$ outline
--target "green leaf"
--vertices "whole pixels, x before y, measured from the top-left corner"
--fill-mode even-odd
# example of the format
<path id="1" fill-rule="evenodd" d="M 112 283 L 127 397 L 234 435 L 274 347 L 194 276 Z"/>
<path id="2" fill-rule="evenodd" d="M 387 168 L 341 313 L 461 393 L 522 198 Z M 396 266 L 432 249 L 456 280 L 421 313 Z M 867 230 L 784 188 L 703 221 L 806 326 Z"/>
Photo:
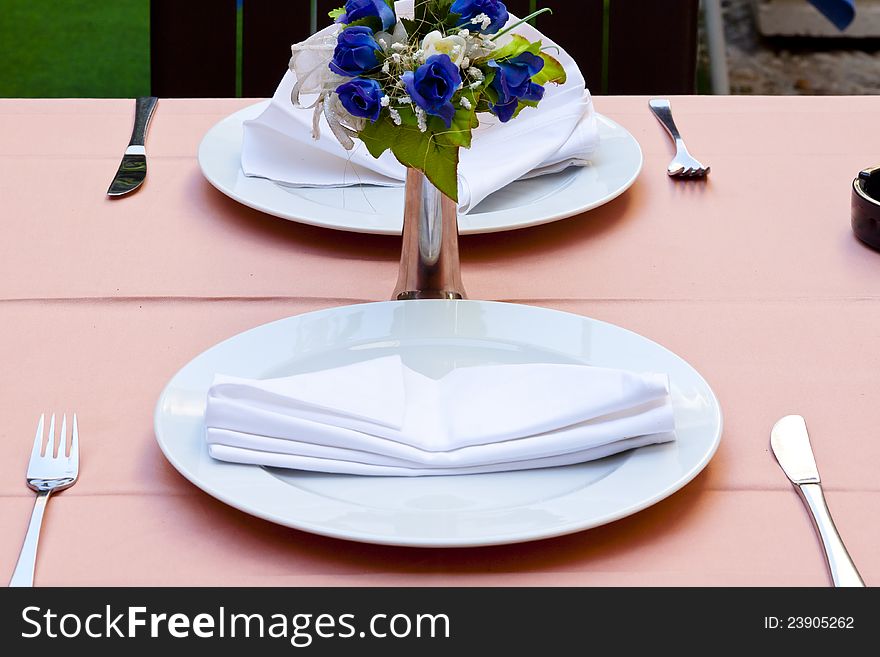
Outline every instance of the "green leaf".
<path id="1" fill-rule="evenodd" d="M 544 86 L 550 83 L 559 84 L 564 84 L 567 79 L 567 75 L 561 63 L 556 59 L 545 52 L 539 52 L 539 56 L 544 60 L 544 67 L 539 73 L 532 77 L 532 81 L 537 84 Z"/>
<path id="2" fill-rule="evenodd" d="M 368 122 L 364 128 L 359 132 L 359 138 L 363 141 L 371 155 L 377 159 L 392 146 L 397 135 L 398 128 L 387 113 L 383 113 L 379 120 L 373 123 Z"/>
<path id="3" fill-rule="evenodd" d="M 478 126 L 477 109 L 480 94 L 472 90 L 466 89 L 461 92 L 460 97 L 466 97 L 470 102 L 471 110 L 459 107 L 454 115 L 451 125 L 448 129 L 445 122 L 438 117 L 430 117 L 428 124 L 429 130 L 435 133 L 439 142 L 448 146 L 470 148 L 472 141 L 472 130 Z"/>
<path id="4" fill-rule="evenodd" d="M 421 41 L 429 33 L 436 30 L 446 31 L 447 24 L 452 18 L 450 10 L 454 0 L 416 0 L 415 9 L 415 21 L 405 21 L 405 25 L 408 34 L 412 40 Z M 454 24 L 448 27 L 455 27 Z"/>
<path id="5" fill-rule="evenodd" d="M 346 24 L 346 28 L 360 26 L 365 26 L 370 28 L 375 34 L 382 30 L 382 21 L 376 16 L 368 16 Z"/>
<path id="6" fill-rule="evenodd" d="M 431 131 L 421 133 L 417 127 L 401 126 L 393 146 L 392 151 L 400 162 L 406 166 L 414 167 L 424 172 L 431 182 L 442 192 L 454 200 L 458 201 L 458 185 L 457 176 L 459 148 L 440 143 Z"/>
<path id="7" fill-rule="evenodd" d="M 517 118 L 522 111 L 527 108 L 537 108 L 539 105 L 538 101 L 530 101 L 520 100 L 511 120 Z"/>
<path id="8" fill-rule="evenodd" d="M 450 143 L 451 139 L 444 139 L 430 129 L 424 133 L 419 130 L 413 109 L 401 107 L 402 126 L 396 126 L 387 112 L 376 123 L 368 123 L 359 135 L 372 156 L 377 158 L 390 149 L 401 164 L 421 170 L 438 189 L 454 200 L 458 200 L 458 186 L 457 175 L 459 156 L 459 147 Z M 445 124 L 440 120 L 440 127 L 446 132 Z"/>
<path id="9" fill-rule="evenodd" d="M 331 10 L 328 14 L 329 17 L 335 21 L 338 18 L 346 13 L 345 7 L 342 7 L 337 9 Z"/>
<path id="10" fill-rule="evenodd" d="M 419 26 L 418 22 L 414 20 L 405 18 L 401 18 L 400 21 L 403 25 L 406 30 L 408 36 L 411 38 L 418 32 Z"/>
<path id="11" fill-rule="evenodd" d="M 541 55 L 541 41 L 532 43 L 524 37 L 518 34 L 513 34 L 511 41 L 480 60 L 480 62 L 491 60 L 499 61 L 509 59 L 517 56 L 525 52 L 531 52 L 536 55 Z"/>

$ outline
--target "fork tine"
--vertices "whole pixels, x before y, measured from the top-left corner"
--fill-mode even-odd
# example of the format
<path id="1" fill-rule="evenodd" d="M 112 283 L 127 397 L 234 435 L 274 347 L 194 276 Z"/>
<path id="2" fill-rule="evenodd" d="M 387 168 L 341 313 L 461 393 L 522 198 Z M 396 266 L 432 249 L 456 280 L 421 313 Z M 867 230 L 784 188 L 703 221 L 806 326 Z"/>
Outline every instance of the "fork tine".
<path id="1" fill-rule="evenodd" d="M 41 414 L 38 425 L 32 449 L 31 458 L 32 462 L 41 457 L 44 426 L 45 418 L 45 414 Z"/>
<path id="2" fill-rule="evenodd" d="M 79 458 L 78 429 L 77 416 L 74 412 L 72 423 L 72 433 L 70 449 L 69 461 L 74 470 L 78 472 Z"/>
<path id="3" fill-rule="evenodd" d="M 67 454 L 67 434 L 66 413 L 63 414 L 61 427 L 58 440 L 58 458 L 64 458 Z"/>
<path id="4" fill-rule="evenodd" d="M 44 453 L 45 457 L 52 458 L 54 455 L 55 422 L 55 414 L 53 413 L 51 417 L 50 424 L 45 451 Z"/>

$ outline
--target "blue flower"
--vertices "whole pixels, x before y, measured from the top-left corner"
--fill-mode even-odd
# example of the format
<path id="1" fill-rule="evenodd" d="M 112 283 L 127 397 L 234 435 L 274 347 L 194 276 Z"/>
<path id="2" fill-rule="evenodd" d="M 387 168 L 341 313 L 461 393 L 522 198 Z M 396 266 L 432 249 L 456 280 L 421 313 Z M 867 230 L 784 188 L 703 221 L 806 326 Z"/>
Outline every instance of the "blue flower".
<path id="1" fill-rule="evenodd" d="M 369 119 L 374 123 L 379 117 L 382 109 L 381 100 L 384 95 L 382 87 L 376 80 L 361 78 L 356 78 L 339 86 L 336 91 L 343 106 L 354 116 Z"/>
<path id="2" fill-rule="evenodd" d="M 417 106 L 423 109 L 427 114 L 441 117 L 449 128 L 456 110 L 450 101 L 462 83 L 459 69 L 446 54 L 430 56 L 425 63 L 414 72 L 404 73 L 402 77 L 406 90 Z"/>
<path id="3" fill-rule="evenodd" d="M 450 9 L 450 13 L 459 14 L 461 18 L 459 26 L 466 27 L 472 31 L 488 34 L 495 34 L 509 21 L 509 15 L 506 6 L 498 0 L 455 0 Z M 481 25 L 472 24 L 471 20 L 481 14 L 486 15 L 491 21 L 488 27 L 483 29 Z"/>
<path id="4" fill-rule="evenodd" d="M 337 18 L 336 22 L 348 24 L 361 19 L 371 17 L 376 17 L 380 19 L 382 24 L 382 29 L 387 31 L 396 24 L 397 20 L 394 12 L 384 0 L 347 0 L 344 8 L 346 12 Z"/>
<path id="5" fill-rule="evenodd" d="M 501 62 L 490 61 L 488 65 L 496 70 L 496 74 L 490 86 L 498 94 L 498 101 L 489 108 L 504 122 L 510 121 L 519 105 L 520 100 L 533 101 L 540 101 L 543 97 L 545 90 L 542 86 L 532 82 L 532 77 L 542 70 L 544 66 L 544 59 L 529 52 L 525 52 L 515 57 Z"/>
<path id="6" fill-rule="evenodd" d="M 329 65 L 330 69 L 337 74 L 349 77 L 356 77 L 374 70 L 380 66 L 379 56 L 383 51 L 375 39 L 372 30 L 364 26 L 355 26 L 343 30 L 339 35 L 333 58 Z"/>

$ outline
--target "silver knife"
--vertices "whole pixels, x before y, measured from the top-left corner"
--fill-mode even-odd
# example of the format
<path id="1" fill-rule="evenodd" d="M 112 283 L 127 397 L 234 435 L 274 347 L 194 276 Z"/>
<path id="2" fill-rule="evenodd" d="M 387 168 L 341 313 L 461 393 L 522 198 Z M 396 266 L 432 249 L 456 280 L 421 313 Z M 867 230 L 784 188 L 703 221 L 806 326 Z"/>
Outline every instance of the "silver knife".
<path id="1" fill-rule="evenodd" d="M 838 587 L 864 587 L 865 585 L 842 541 L 827 506 L 821 486 L 821 481 L 812 450 L 804 418 L 797 415 L 789 415 L 776 422 L 771 432 L 771 447 L 779 464 L 798 492 L 811 514 L 821 540 L 834 585 Z"/>
<path id="2" fill-rule="evenodd" d="M 158 101 L 157 97 L 141 97 L 136 99 L 135 121 L 130 141 L 118 170 L 107 192 L 109 197 L 119 197 L 129 193 L 140 187 L 146 176 L 147 168 L 145 146 L 145 139 L 148 126 Z"/>

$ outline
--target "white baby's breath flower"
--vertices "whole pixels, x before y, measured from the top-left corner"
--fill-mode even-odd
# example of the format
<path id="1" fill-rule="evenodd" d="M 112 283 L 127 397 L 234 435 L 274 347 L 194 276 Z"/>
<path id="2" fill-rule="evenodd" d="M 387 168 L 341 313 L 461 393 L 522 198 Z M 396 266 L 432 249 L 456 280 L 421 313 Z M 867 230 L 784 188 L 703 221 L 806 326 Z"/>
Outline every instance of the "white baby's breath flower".
<path id="1" fill-rule="evenodd" d="M 388 95 L 383 95 L 381 99 L 380 98 L 380 103 L 382 107 L 387 107 L 390 105 L 391 99 Z"/>
<path id="2" fill-rule="evenodd" d="M 392 108 L 388 110 L 395 125 L 400 126 L 402 123 L 402 118 L 400 112 L 397 110 Z"/>
<path id="3" fill-rule="evenodd" d="M 468 38 L 470 35 L 470 31 L 467 29 L 463 29 L 459 31 L 459 36 L 463 37 L 464 38 Z"/>
<path id="4" fill-rule="evenodd" d="M 427 116 L 425 111 L 421 107 L 416 107 L 415 110 L 419 130 L 423 133 L 427 132 Z"/>
<path id="5" fill-rule="evenodd" d="M 381 69 L 383 73 L 388 74 L 390 73 L 390 63 L 387 59 L 383 64 L 382 69 Z"/>
<path id="6" fill-rule="evenodd" d="M 471 67 L 467 69 L 468 76 L 469 75 L 476 80 L 482 81 L 485 77 L 481 69 L 475 67 Z"/>
<path id="7" fill-rule="evenodd" d="M 411 97 L 407 95 L 405 95 L 398 99 L 398 103 L 402 105 L 411 105 L 413 101 Z"/>
<path id="8" fill-rule="evenodd" d="M 407 44 L 403 42 L 395 42 L 391 47 L 392 50 L 399 52 L 406 50 L 407 46 Z"/>
<path id="9" fill-rule="evenodd" d="M 402 62 L 402 58 L 401 54 L 397 53 L 393 53 L 391 56 L 391 60 L 392 59 L 394 63 L 399 65 Z"/>
<path id="10" fill-rule="evenodd" d="M 472 90 L 478 89 L 482 84 L 482 81 L 477 81 L 470 84 L 469 87 Z"/>
<path id="11" fill-rule="evenodd" d="M 492 19 L 488 15 L 484 13 L 480 13 L 471 19 L 470 23 L 476 25 L 480 25 L 483 30 L 487 29 L 491 25 Z"/>
<path id="12" fill-rule="evenodd" d="M 468 98 L 462 95 L 461 100 L 461 105 L 464 109 L 469 110 L 473 108 L 472 104 Z"/>
<path id="13" fill-rule="evenodd" d="M 464 57 L 464 58 L 461 63 L 460 66 L 463 70 L 470 68 L 471 61 L 468 57 Z"/>

